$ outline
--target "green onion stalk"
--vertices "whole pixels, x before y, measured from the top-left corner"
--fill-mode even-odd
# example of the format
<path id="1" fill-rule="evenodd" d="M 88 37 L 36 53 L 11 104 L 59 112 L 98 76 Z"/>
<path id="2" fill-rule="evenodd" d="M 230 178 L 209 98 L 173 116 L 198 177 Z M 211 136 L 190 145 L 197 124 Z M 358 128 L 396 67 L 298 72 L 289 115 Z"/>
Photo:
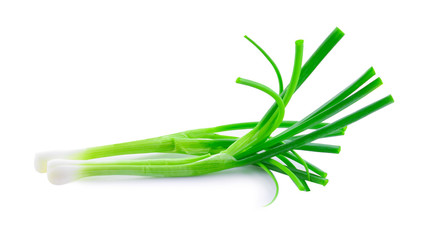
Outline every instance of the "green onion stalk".
<path id="1" fill-rule="evenodd" d="M 325 122 L 331 117 L 357 102 L 382 85 L 382 81 L 379 77 L 372 80 L 376 73 L 372 67 L 347 87 L 299 121 L 284 120 L 286 108 L 295 92 L 299 89 L 326 56 L 345 34 L 337 27 L 329 35 L 307 61 L 303 64 L 303 56 L 304 40 L 295 41 L 295 54 L 293 68 L 289 83 L 284 87 L 282 76 L 277 66 L 270 56 L 255 42 L 247 36 L 244 37 L 256 47 L 272 66 L 277 76 L 279 88 L 278 92 L 258 82 L 242 78 L 236 79 L 237 83 L 259 90 L 274 99 L 274 103 L 258 122 L 244 122 L 199 129 L 195 129 L 147 139 L 70 151 L 47 152 L 36 154 L 35 165 L 38 172 L 47 172 L 48 178 L 53 184 L 63 184 L 86 177 L 109 175 L 131 175 L 155 177 L 184 177 L 202 175 L 239 167 L 253 165 L 262 169 L 272 178 L 276 186 L 276 193 L 271 203 L 275 200 L 278 194 L 278 183 L 273 172 L 287 175 L 301 191 L 309 191 L 308 181 L 325 186 L 328 182 L 327 173 L 302 157 L 301 151 L 338 154 L 341 146 L 313 142 L 320 139 L 344 135 L 347 126 L 392 103 L 393 99 L 391 94 L 333 122 Z M 244 129 L 249 131 L 240 138 L 225 132 Z"/>

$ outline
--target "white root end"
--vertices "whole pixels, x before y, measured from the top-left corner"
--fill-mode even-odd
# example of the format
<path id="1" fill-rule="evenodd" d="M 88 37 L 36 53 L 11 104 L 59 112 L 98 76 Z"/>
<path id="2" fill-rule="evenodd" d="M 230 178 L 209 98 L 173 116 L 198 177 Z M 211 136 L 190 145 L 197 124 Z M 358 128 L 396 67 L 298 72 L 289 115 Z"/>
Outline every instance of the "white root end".
<path id="1" fill-rule="evenodd" d="M 65 184 L 76 180 L 80 178 L 79 173 L 81 168 L 82 167 L 74 164 L 68 164 L 66 163 L 70 161 L 74 162 L 71 160 L 54 160 L 49 163 L 49 167 L 47 169 L 47 173 L 48 179 L 52 184 L 59 185 Z"/>
<path id="2" fill-rule="evenodd" d="M 61 159 L 59 158 L 65 159 L 69 158 L 82 151 L 80 150 L 74 150 L 72 151 L 62 151 L 44 152 L 36 154 L 34 164 L 35 169 L 39 172 L 41 173 L 45 173 L 47 172 L 47 168 L 48 162 L 54 159 Z"/>

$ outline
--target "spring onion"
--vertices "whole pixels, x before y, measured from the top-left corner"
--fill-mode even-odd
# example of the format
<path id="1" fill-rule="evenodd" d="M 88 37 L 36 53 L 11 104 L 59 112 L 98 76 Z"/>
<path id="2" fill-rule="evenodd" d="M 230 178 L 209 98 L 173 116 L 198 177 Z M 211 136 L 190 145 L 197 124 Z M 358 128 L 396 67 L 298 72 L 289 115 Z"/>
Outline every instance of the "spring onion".
<path id="1" fill-rule="evenodd" d="M 285 89 L 282 76 L 273 59 L 253 40 L 245 35 L 245 38 L 259 50 L 272 66 L 278 78 L 279 88 L 278 92 L 258 82 L 242 78 L 236 79 L 237 83 L 253 88 L 270 96 L 275 101 L 259 122 L 237 123 L 185 131 L 148 139 L 68 151 L 45 152 L 36 155 L 35 167 L 38 172 L 47 172 L 49 181 L 54 184 L 63 184 L 86 177 L 106 175 L 131 175 L 157 177 L 182 177 L 203 175 L 228 169 L 253 165 L 262 169 L 273 179 L 276 186 L 276 193 L 271 203 L 276 199 L 278 192 L 278 182 L 273 172 L 287 175 L 301 191 L 310 191 L 307 181 L 325 186 L 328 182 L 327 173 L 303 158 L 300 151 L 307 151 L 336 154 L 340 152 L 340 146 L 314 142 L 319 139 L 344 135 L 347 126 L 392 103 L 394 98 L 390 95 L 337 120 L 329 123 L 324 122 L 358 101 L 372 92 L 382 84 L 380 77 L 370 81 L 376 73 L 373 68 L 369 68 L 362 76 L 300 121 L 285 121 L 285 110 L 292 97 L 326 56 L 345 34 L 336 27 L 306 62 L 302 65 L 304 40 L 295 41 L 295 55 L 292 75 Z M 230 131 L 248 129 L 249 132 L 240 137 L 226 133 Z M 272 136 L 278 129 L 286 129 Z M 139 154 L 152 154 L 142 158 Z"/>

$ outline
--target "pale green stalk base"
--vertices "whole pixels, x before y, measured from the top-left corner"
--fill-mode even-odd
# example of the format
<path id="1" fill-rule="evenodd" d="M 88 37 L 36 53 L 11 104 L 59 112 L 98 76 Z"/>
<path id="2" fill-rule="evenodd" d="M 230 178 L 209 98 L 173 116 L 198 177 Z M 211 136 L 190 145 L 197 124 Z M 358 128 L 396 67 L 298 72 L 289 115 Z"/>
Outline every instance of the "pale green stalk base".
<path id="1" fill-rule="evenodd" d="M 88 160 L 84 161 L 66 160 L 54 160 L 50 162 L 47 173 L 49 181 L 54 184 L 64 184 L 85 177 L 109 175 L 131 175 L 157 177 L 184 177 L 202 175 L 227 169 L 238 167 L 238 163 L 233 156 L 223 153 L 210 156 L 201 156 L 191 157 L 184 159 L 153 159 L 120 161 L 116 161 Z"/>

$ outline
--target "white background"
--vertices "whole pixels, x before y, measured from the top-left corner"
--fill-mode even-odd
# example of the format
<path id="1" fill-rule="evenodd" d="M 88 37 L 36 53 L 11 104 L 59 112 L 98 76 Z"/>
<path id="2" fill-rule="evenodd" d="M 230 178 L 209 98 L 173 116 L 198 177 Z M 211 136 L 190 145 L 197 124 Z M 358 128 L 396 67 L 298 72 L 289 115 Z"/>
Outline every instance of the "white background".
<path id="1" fill-rule="evenodd" d="M 73 1 L 0 1 L 0 149 L 1 153 L 0 196 L 0 239 L 312 239 L 425 239 L 424 226 L 425 222 L 424 131 L 425 47 L 425 16 L 421 1 L 247 1 Z M 280 194 L 274 205 L 264 208 L 274 193 L 274 185 L 264 172 L 252 168 L 238 169 L 200 177 L 175 179 L 105 178 L 88 179 L 62 186 L 51 185 L 44 176 L 33 169 L 33 155 L 39 151 L 78 148 L 140 139 L 190 129 L 259 119 L 273 101 L 265 94 L 234 83 L 238 76 L 255 80 L 277 89 L 277 83 L 273 70 L 263 57 L 243 36 L 247 34 L 267 50 L 280 67 L 286 83 L 290 77 L 296 39 L 305 39 L 305 60 L 337 25 L 347 34 L 292 99 L 286 113 L 286 119 L 299 119 L 357 78 L 370 66 L 374 66 L 384 85 L 370 96 L 348 109 L 348 113 L 390 93 L 394 96 L 396 103 L 349 127 L 346 135 L 329 141 L 342 146 L 341 155 L 300 153 L 328 172 L 330 183 L 325 187 L 313 184 L 309 193 L 299 192 L 288 177 L 279 175 Z"/>

